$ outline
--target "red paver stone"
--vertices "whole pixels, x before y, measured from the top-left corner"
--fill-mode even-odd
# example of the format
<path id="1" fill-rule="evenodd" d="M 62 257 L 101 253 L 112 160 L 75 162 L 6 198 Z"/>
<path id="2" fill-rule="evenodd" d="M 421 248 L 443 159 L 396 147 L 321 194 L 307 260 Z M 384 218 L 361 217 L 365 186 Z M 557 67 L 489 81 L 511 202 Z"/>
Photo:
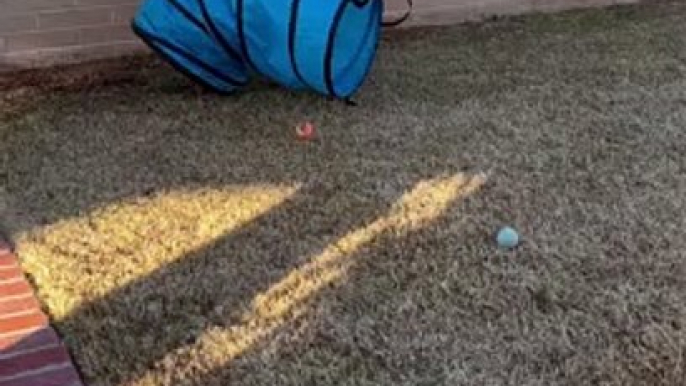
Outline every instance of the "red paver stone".
<path id="1" fill-rule="evenodd" d="M 17 260 L 15 256 L 9 253 L 9 250 L 5 249 L 4 250 L 0 244 L 0 270 L 5 269 L 12 267 L 18 266 L 18 264 Z"/>
<path id="2" fill-rule="evenodd" d="M 38 302 L 35 297 L 31 293 L 27 296 L 19 297 L 10 297 L 4 299 L 0 298 L 0 318 L 2 318 L 2 315 L 12 314 L 34 310 L 38 312 L 40 306 Z"/>
<path id="3" fill-rule="evenodd" d="M 16 335 L 5 338 L 0 338 L 0 357 L 10 355 L 20 351 L 33 350 L 43 347 L 57 345 L 61 343 L 58 336 L 53 329 L 48 326 L 46 326 L 38 330 L 26 334 Z"/>
<path id="4" fill-rule="evenodd" d="M 25 279 L 20 281 L 5 283 L 0 282 L 0 300 L 9 297 L 13 297 L 33 292 L 31 287 Z"/>
<path id="5" fill-rule="evenodd" d="M 5 269 L 1 269 L 0 272 L 0 282 L 5 281 L 7 281 L 15 279 L 23 279 L 23 274 L 20 267 L 17 265 L 13 266 L 10 266 Z"/>
<path id="6" fill-rule="evenodd" d="M 23 331 L 35 329 L 36 330 L 46 325 L 48 321 L 46 316 L 41 313 L 36 313 L 24 315 L 14 316 L 6 318 L 0 318 L 0 337 L 4 335 L 9 335 Z"/>
<path id="7" fill-rule="evenodd" d="M 31 374 L 21 375 L 4 380 L 0 380 L 0 386 L 82 386 L 77 372 L 70 366 L 64 366 L 62 367 L 58 367 L 48 368 L 42 371 L 38 371 Z"/>
<path id="8" fill-rule="evenodd" d="M 18 374 L 38 370 L 44 367 L 54 365 L 60 365 L 66 363 L 71 363 L 71 359 L 63 347 L 59 346 L 40 350 L 32 351 L 0 360 L 0 379 L 9 378 Z"/>
<path id="9" fill-rule="evenodd" d="M 47 316 L 41 311 L 39 303 L 30 284 L 26 281 L 16 258 L 0 239 L 0 386 L 84 386 L 72 362 L 67 350 L 49 323 Z"/>

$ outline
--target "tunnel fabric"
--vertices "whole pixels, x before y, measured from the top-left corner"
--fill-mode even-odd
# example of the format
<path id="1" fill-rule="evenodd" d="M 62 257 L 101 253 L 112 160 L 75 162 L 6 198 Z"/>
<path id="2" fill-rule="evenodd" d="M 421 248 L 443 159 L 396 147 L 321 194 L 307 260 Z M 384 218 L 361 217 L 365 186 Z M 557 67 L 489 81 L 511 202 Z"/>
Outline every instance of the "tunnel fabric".
<path id="1" fill-rule="evenodd" d="M 179 71 L 199 83 L 221 93 L 232 93 L 242 88 L 255 75 L 265 77 L 287 88 L 297 90 L 310 90 L 330 97 L 348 99 L 362 86 L 374 62 L 380 39 L 384 6 L 382 0 L 147 0 L 139 8 L 132 22 L 133 31 L 150 47 Z"/>

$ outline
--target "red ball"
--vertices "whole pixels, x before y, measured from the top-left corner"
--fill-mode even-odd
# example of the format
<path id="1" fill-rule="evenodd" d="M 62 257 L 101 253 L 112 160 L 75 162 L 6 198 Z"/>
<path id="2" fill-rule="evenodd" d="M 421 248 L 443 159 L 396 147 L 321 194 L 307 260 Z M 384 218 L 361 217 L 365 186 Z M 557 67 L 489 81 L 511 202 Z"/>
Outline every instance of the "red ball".
<path id="1" fill-rule="evenodd" d="M 314 125 L 310 122 L 305 122 L 305 123 L 296 128 L 296 134 L 299 140 L 310 140 L 314 139 L 315 135 L 315 129 Z"/>

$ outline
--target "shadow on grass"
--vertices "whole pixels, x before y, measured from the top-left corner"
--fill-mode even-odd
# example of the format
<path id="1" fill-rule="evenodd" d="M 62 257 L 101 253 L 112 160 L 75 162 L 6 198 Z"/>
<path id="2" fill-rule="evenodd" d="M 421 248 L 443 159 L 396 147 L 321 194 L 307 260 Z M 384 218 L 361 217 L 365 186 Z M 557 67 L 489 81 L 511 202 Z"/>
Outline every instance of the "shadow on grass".
<path id="1" fill-rule="evenodd" d="M 462 359 L 441 357 L 453 343 L 445 338 L 450 332 L 443 323 L 431 324 L 430 320 L 443 312 L 442 319 L 467 324 L 466 316 L 455 312 L 456 305 L 464 302 L 464 298 L 454 299 L 453 305 L 449 302 L 451 295 L 463 295 L 445 285 L 449 275 L 459 274 L 460 266 L 471 263 L 435 246 L 457 241 L 445 229 L 457 226 L 454 221 L 464 200 L 482 188 L 483 176 L 454 176 L 422 181 L 406 192 L 393 208 L 368 224 L 348 232 L 308 259 L 308 263 L 296 268 L 254 301 L 252 309 L 231 325 L 219 326 L 205 333 L 199 341 L 186 347 L 187 358 L 202 356 L 207 349 L 208 364 L 169 362 L 165 370 L 174 375 L 171 384 L 186 382 L 193 385 L 272 384 L 399 384 L 421 380 L 423 385 L 450 381 L 450 374 Z M 432 203 L 429 209 L 425 203 L 436 193 L 445 195 Z M 248 342 L 237 350 L 225 349 L 236 342 Z M 152 384 L 163 381 L 153 375 L 143 379 Z M 469 234 L 474 241 L 480 235 Z M 194 375 L 184 380 L 185 373 Z M 469 235 L 466 229 L 459 234 Z"/>
<path id="2" fill-rule="evenodd" d="M 330 248 L 332 243 L 374 222 L 417 183 L 446 173 L 455 173 L 452 163 L 435 155 L 435 167 L 414 169 L 412 165 L 424 161 L 421 153 L 409 159 L 403 154 L 376 154 L 375 149 L 386 137 L 374 135 L 368 142 L 345 134 L 346 126 L 365 120 L 367 115 L 376 114 L 383 97 L 370 101 L 371 106 L 353 109 L 337 104 L 328 104 L 313 96 L 295 96 L 259 84 L 252 94 L 233 98 L 230 104 L 219 104 L 223 99 L 137 87 L 139 77 L 132 86 L 94 88 L 64 100 L 51 95 L 53 105 L 42 118 L 56 125 L 34 125 L 14 132 L 6 131 L 8 158 L 15 161 L 7 186 L 5 210 L 15 211 L 9 225 L 14 235 L 89 216 L 91 212 L 110 204 L 183 189 L 236 187 L 266 184 L 301 184 L 302 188 L 286 201 L 239 228 L 159 268 L 77 308 L 55 322 L 89 381 L 112 386 L 134 382 L 153 366 L 164 366 L 169 357 L 183 359 L 183 350 L 193 346 L 206 331 L 238 326 L 255 299 Z M 284 138 L 274 127 L 286 127 L 292 115 L 313 115 L 337 129 L 334 140 L 326 137 L 318 144 L 294 146 L 291 137 Z M 165 90 L 177 79 L 158 74 L 155 82 Z M 237 121 L 243 132 L 224 128 L 225 122 Z M 266 117 L 262 105 L 282 105 Z M 64 117 L 63 106 L 81 111 Z M 128 100 L 132 93 L 145 100 Z M 105 258 L 104 264 L 118 264 Z"/>
<path id="3" fill-rule="evenodd" d="M 413 260 L 392 261 L 413 247 L 403 232 L 413 233 L 441 217 L 453 204 L 463 186 L 478 187 L 476 182 L 461 180 L 438 193 L 450 196 L 442 205 L 440 201 L 427 208 L 420 201 L 435 193 L 427 190 L 399 208 L 400 197 L 387 197 L 389 202 L 369 202 L 370 210 L 352 220 L 340 221 L 326 217 L 336 212 L 334 207 L 344 204 L 347 198 L 363 193 L 364 186 L 346 189 L 340 200 L 331 200 L 331 193 L 315 186 L 302 191 L 290 200 L 242 228 L 205 247 L 75 310 L 57 325 L 62 329 L 81 333 L 66 336 L 88 374 L 100 383 L 113 385 L 137 382 L 152 368 L 147 384 L 178 384 L 182 382 L 197 384 L 220 384 L 236 376 L 228 376 L 233 360 L 250 353 L 309 310 L 322 291 L 329 293 L 346 279 L 349 270 L 356 266 L 369 264 L 368 256 L 385 255 L 372 263 L 381 267 L 392 263 L 414 267 Z M 382 285 L 411 286 L 412 280 L 398 276 L 393 284 L 379 271 L 373 273 Z M 379 301 L 378 307 L 386 308 L 394 293 L 380 294 L 369 293 L 366 302 Z M 203 348 L 208 342 L 207 333 L 214 334 L 216 349 Z M 398 191 L 406 196 L 413 186 L 402 186 Z M 303 238 L 302 243 L 288 241 L 289 238 Z M 380 251 L 375 245 L 383 240 Z M 259 365 L 253 375 L 260 375 Z"/>
<path id="4" fill-rule="evenodd" d="M 266 290 L 283 276 L 303 263 L 303 256 L 315 254 L 326 246 L 326 241 L 374 219 L 362 216 L 351 223 L 313 219 L 326 214 L 329 205 L 326 192 L 314 187 L 297 194 L 293 198 L 243 227 L 203 248 L 190 254 L 108 294 L 104 297 L 77 309 L 58 324 L 60 329 L 88 334 L 79 336 L 67 335 L 68 340 L 90 375 L 98 376 L 95 380 L 113 385 L 137 378 L 152 365 L 178 349 L 193 343 L 208 328 L 229 326 L 237 322 L 254 297 Z M 319 238 L 299 245 L 296 241 L 287 238 Z M 328 222 L 328 229 L 322 221 Z"/>
<path id="5" fill-rule="evenodd" d="M 148 384 L 224 384 L 224 380 L 256 379 L 256 384 L 280 383 L 268 378 L 279 373 L 261 368 L 262 348 L 282 339 L 292 341 L 282 347 L 285 366 L 298 355 L 318 366 L 317 361 L 345 361 L 337 356 L 352 353 L 351 362 L 338 369 L 361 369 L 369 354 L 375 364 L 367 376 L 387 376 L 402 363 L 386 363 L 370 344 L 331 337 L 342 326 L 327 318 L 331 325 L 316 327 L 304 339 L 283 337 L 302 321 L 328 313 L 319 309 L 331 298 L 344 300 L 343 308 L 355 310 L 352 317 L 374 321 L 375 315 L 363 315 L 365 308 L 387 312 L 399 305 L 394 293 L 420 279 L 426 266 L 417 263 L 431 248 L 422 240 L 441 226 L 426 224 L 427 230 L 384 229 L 376 232 L 357 249 L 340 254 L 351 262 L 349 267 L 298 303 L 289 305 L 283 321 L 255 330 L 250 342 L 222 344 L 223 331 L 241 330 L 254 302 L 323 255 L 331 254 L 336 243 L 388 214 L 389 208 L 420 182 L 461 172 L 461 156 L 447 148 L 423 148 L 415 126 L 395 111 L 392 90 L 377 89 L 358 109 L 325 103 L 315 96 L 297 96 L 261 86 L 222 105 L 222 99 L 166 91 L 172 77 L 161 77 L 151 82 L 162 87 L 98 88 L 75 94 L 65 101 L 52 95 L 50 108 L 17 124 L 18 131 L 7 130 L 6 159 L 15 162 L 8 180 L 16 205 L 26 211 L 14 217 L 29 219 L 10 224 L 15 235 L 73 219 L 87 218 L 92 211 L 123 200 L 143 198 L 175 190 L 268 184 L 300 184 L 304 186 L 293 197 L 245 225 L 157 269 L 76 308 L 56 323 L 90 382 L 105 385 L 135 384 L 153 368 L 164 368 L 151 376 L 169 376 L 175 379 L 155 379 Z M 310 117 L 329 126 L 328 135 L 319 144 L 294 146 L 292 137 L 281 134 L 294 117 Z M 419 82 L 432 89 L 429 95 L 420 90 L 408 100 L 428 98 L 438 104 L 453 104 L 470 97 L 470 89 L 438 88 L 416 76 L 407 83 Z M 219 357 L 195 360 L 213 352 L 197 353 L 208 332 L 218 332 Z M 376 114 L 395 115 L 396 126 L 391 133 L 377 132 L 367 122 L 379 122 Z M 298 367 L 284 369 L 292 383 L 321 381 L 315 373 L 298 375 Z M 481 89 L 484 94 L 495 94 L 515 84 Z M 389 71 L 379 82 L 397 82 L 396 73 Z M 32 125 L 32 118 L 56 123 Z M 232 344 L 237 347 L 223 356 L 222 351 Z M 346 133 L 351 126 L 357 127 L 353 135 Z M 318 350 L 306 353 L 311 344 Z M 433 291 L 435 282 L 425 284 Z"/>

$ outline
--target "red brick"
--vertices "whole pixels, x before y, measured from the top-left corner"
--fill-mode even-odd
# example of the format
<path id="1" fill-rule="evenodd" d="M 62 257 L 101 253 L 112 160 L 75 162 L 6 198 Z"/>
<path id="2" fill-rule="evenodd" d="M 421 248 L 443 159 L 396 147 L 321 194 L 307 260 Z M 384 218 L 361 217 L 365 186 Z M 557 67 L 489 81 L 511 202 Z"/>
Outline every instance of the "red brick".
<path id="1" fill-rule="evenodd" d="M 18 262 L 16 258 L 13 254 L 11 254 L 8 248 L 4 248 L 4 247 L 0 245 L 0 269 L 6 268 L 9 267 L 18 266 Z"/>
<path id="2" fill-rule="evenodd" d="M 8 352 L 17 351 L 31 350 L 45 346 L 56 345 L 60 343 L 59 338 L 53 329 L 47 326 L 26 335 L 21 335 L 8 338 L 0 338 L 0 352 L 5 354 L 8 349 Z"/>
<path id="3" fill-rule="evenodd" d="M 26 280 L 22 280 L 17 282 L 0 283 L 0 300 L 3 300 L 4 298 L 11 297 L 28 293 L 32 293 L 33 291 L 31 287 Z"/>
<path id="4" fill-rule="evenodd" d="M 63 346 L 58 346 L 43 350 L 30 352 L 25 354 L 11 357 L 6 359 L 0 360 L 0 379 L 11 377 L 24 372 L 35 371 L 48 366 L 55 365 L 59 365 L 65 363 L 71 363 L 71 359 Z"/>
<path id="5" fill-rule="evenodd" d="M 0 386 L 83 386 L 77 372 L 71 367 L 59 368 L 43 372 L 37 374 L 0 381 Z"/>
<path id="6" fill-rule="evenodd" d="M 23 273 L 21 269 L 18 265 L 14 265 L 16 266 L 11 266 L 4 269 L 0 270 L 0 282 L 20 277 L 21 278 L 23 278 Z"/>
<path id="7" fill-rule="evenodd" d="M 47 325 L 47 317 L 41 313 L 24 315 L 2 319 L 0 319 L 0 336 L 4 334 L 9 334 L 34 328 L 36 328 Z"/>
<path id="8" fill-rule="evenodd" d="M 40 304 L 32 294 L 25 297 L 21 297 L 2 299 L 0 297 L 0 318 L 3 315 L 10 314 L 32 310 L 39 310 Z"/>

